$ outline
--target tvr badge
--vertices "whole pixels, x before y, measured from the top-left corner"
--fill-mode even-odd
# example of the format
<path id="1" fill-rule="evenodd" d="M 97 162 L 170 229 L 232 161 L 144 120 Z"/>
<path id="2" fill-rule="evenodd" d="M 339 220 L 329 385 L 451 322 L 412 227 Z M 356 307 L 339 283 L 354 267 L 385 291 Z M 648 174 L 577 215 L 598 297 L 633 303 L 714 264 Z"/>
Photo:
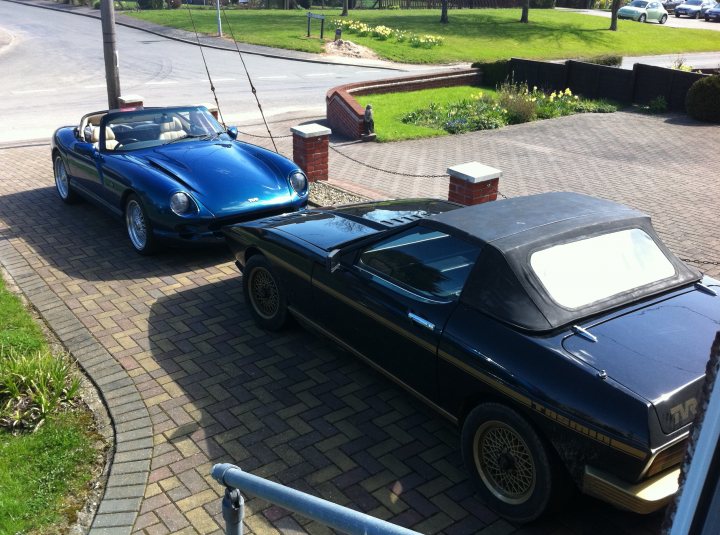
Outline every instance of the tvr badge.
<path id="1" fill-rule="evenodd" d="M 253 197 L 246 200 L 249 201 L 247 202 L 254 203 L 259 201 L 259 197 Z"/>
<path id="2" fill-rule="evenodd" d="M 698 401 L 694 397 L 670 408 L 670 413 L 673 418 L 673 424 L 677 427 L 682 422 L 687 422 L 689 419 L 694 418 L 697 412 Z"/>

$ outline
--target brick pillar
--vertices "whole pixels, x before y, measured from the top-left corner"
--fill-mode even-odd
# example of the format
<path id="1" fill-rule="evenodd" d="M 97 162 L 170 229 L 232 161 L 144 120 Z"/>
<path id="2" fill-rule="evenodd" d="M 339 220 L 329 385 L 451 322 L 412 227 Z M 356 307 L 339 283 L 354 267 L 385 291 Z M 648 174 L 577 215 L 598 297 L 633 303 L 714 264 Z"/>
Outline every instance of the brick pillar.
<path id="1" fill-rule="evenodd" d="M 498 186 L 499 180 L 502 175 L 502 171 L 476 162 L 469 162 L 448 168 L 447 172 L 450 176 L 448 200 L 466 205 L 473 205 L 496 200 L 498 192 Z"/>
<path id="2" fill-rule="evenodd" d="M 329 139 L 331 130 L 321 125 L 313 123 L 290 128 L 293 134 L 293 160 L 306 174 L 310 182 L 322 180 L 328 180 L 328 161 Z"/>
<path id="3" fill-rule="evenodd" d="M 129 111 L 141 108 L 143 107 L 143 97 L 136 95 L 125 95 L 118 98 L 119 106 L 119 110 L 125 110 Z"/>

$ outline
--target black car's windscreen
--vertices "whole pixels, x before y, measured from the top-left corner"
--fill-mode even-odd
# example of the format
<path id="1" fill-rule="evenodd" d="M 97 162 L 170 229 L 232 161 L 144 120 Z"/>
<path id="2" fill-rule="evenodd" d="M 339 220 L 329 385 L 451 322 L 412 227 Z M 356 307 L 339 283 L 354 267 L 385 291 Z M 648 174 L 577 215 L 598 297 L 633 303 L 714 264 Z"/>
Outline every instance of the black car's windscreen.
<path id="1" fill-rule="evenodd" d="M 586 238 L 553 246 L 533 252 L 530 256 L 530 265 L 550 297 L 561 306 L 570 309 L 576 309 L 674 276 L 677 272 L 671 263 L 649 235 L 639 228 L 633 228 Z"/>
<path id="2" fill-rule="evenodd" d="M 479 246 L 441 232 L 421 227 L 414 227 L 378 243 L 361 253 L 358 261 L 359 265 L 377 273 L 388 280 L 422 296 L 447 299 L 457 297 L 460 293 L 479 253 Z"/>

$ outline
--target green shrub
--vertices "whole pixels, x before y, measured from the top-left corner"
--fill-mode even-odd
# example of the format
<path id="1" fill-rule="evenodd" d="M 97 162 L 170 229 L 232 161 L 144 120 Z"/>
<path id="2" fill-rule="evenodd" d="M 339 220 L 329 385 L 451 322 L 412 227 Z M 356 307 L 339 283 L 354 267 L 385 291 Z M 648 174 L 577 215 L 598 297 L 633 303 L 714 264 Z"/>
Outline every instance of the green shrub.
<path id="1" fill-rule="evenodd" d="M 156 10 L 163 9 L 163 0 L 138 0 L 137 5 L 139 9 L 144 10 Z"/>
<path id="2" fill-rule="evenodd" d="M 453 134 L 499 128 L 507 124 L 506 113 L 494 100 L 485 98 L 480 93 L 472 98 L 442 106 L 432 102 L 427 108 L 415 110 L 402 118 L 402 123 L 441 129 Z"/>
<path id="3" fill-rule="evenodd" d="M 648 113 L 653 114 L 657 114 L 666 112 L 668 107 L 667 102 L 664 96 L 660 95 L 649 101 L 648 105 L 643 109 Z"/>
<path id="4" fill-rule="evenodd" d="M 698 120 L 707 122 L 720 123 L 720 75 L 711 75 L 698 80 L 692 85 L 687 94 L 685 104 L 688 115 Z"/>
<path id="5" fill-rule="evenodd" d="M 510 65 L 509 60 L 500 60 L 493 62 L 483 62 L 473 63 L 471 67 L 480 69 L 482 73 L 482 84 L 489 87 L 496 87 L 505 82 L 510 78 Z"/>
<path id="6" fill-rule="evenodd" d="M 510 82 L 504 82 L 498 89 L 500 105 L 506 110 L 508 123 L 511 124 L 519 124 L 534 121 L 537 117 L 538 105 L 537 96 L 530 94 L 527 88 L 523 85 L 517 85 Z"/>
<path id="7" fill-rule="evenodd" d="M 553 9 L 555 6 L 555 0 L 530 0 L 530 7 L 534 9 Z"/>
<path id="8" fill-rule="evenodd" d="M 584 58 L 579 58 L 578 62 L 581 61 L 587 63 L 609 66 L 619 66 L 622 64 L 623 56 L 619 55 L 601 55 L 599 56 L 590 57 Z"/>
<path id="9" fill-rule="evenodd" d="M 80 383 L 74 372 L 69 358 L 61 355 L 54 355 L 47 349 L 28 354 L 10 350 L 0 360 L 0 426 L 12 429 L 33 429 L 49 415 L 66 405 L 72 405 L 79 394 Z"/>
<path id="10" fill-rule="evenodd" d="M 600 100 L 577 100 L 574 105 L 574 111 L 577 113 L 612 113 L 617 112 L 620 106 L 610 101 L 602 99 Z"/>
<path id="11" fill-rule="evenodd" d="M 93 8 L 96 9 L 100 9 L 100 0 L 95 0 L 95 2 L 93 4 Z"/>

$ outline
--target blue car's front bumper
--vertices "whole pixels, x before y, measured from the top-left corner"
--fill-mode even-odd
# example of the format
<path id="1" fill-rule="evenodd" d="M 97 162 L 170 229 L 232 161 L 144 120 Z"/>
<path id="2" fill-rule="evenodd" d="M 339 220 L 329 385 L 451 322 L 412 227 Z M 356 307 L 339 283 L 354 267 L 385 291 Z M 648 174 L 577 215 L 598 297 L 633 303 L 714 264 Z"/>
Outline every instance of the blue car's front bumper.
<path id="1" fill-rule="evenodd" d="M 298 199 L 290 205 L 272 206 L 223 218 L 201 219 L 187 219 L 178 224 L 171 227 L 163 227 L 156 224 L 153 231 L 155 237 L 164 241 L 185 244 L 213 244 L 224 243 L 225 239 L 221 229 L 226 226 L 238 223 L 300 210 L 306 207 L 308 199 L 304 197 Z"/>

